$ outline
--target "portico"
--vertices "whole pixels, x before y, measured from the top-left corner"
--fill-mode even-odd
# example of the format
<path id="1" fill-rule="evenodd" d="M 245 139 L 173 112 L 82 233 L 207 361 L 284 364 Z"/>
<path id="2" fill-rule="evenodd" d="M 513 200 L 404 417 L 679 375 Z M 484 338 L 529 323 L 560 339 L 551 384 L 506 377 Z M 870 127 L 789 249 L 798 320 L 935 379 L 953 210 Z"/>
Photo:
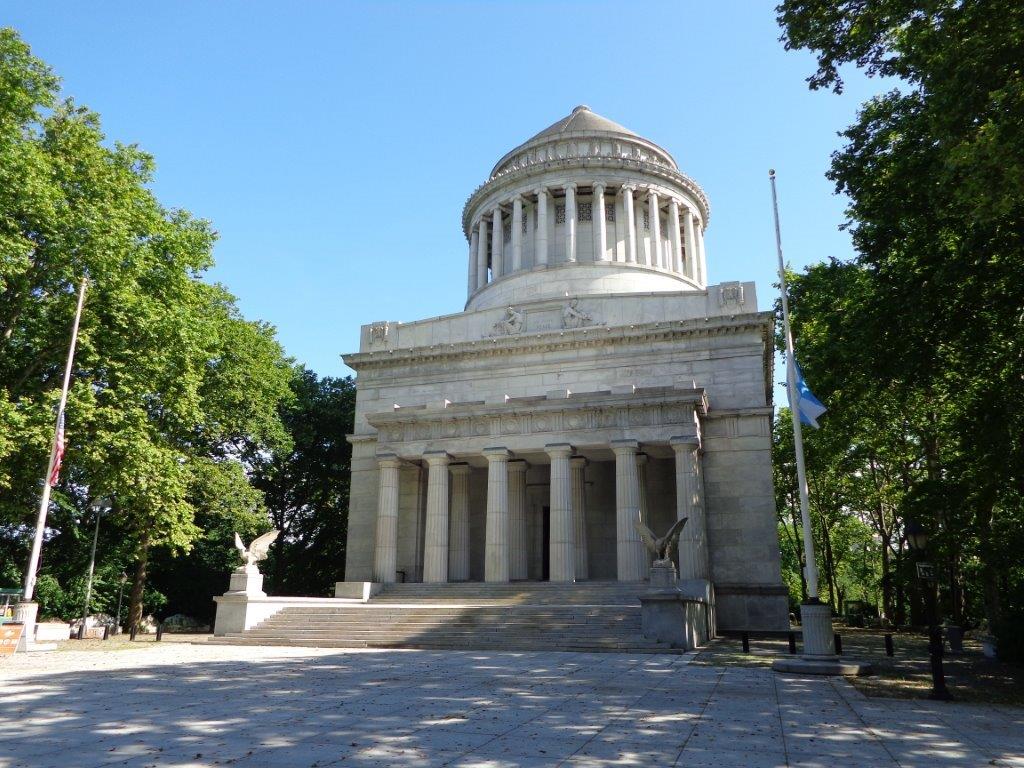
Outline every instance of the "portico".
<path id="1" fill-rule="evenodd" d="M 392 478 L 401 466 L 426 476 L 422 554 L 424 582 L 462 581 L 471 579 L 472 520 L 483 520 L 483 581 L 502 583 L 530 578 L 529 561 L 546 558 L 540 570 L 550 581 L 567 582 L 589 579 L 591 572 L 622 581 L 644 581 L 649 561 L 633 525 L 641 513 L 649 526 L 660 527 L 680 517 L 693 517 L 700 504 L 700 419 L 706 412 L 706 395 L 699 389 L 653 388 L 644 392 L 562 392 L 495 405 L 447 402 L 437 409 L 395 407 L 389 412 L 367 414 L 367 419 L 388 442 L 375 453 L 382 483 L 377 506 L 377 532 L 374 571 L 381 583 L 392 583 L 397 577 L 393 563 L 398 548 L 397 487 Z M 691 578 L 707 578 L 707 555 L 703 527 L 692 521 L 694 533 L 680 545 L 680 565 Z M 672 472 L 671 487 L 678 489 L 675 503 L 658 492 L 659 508 L 640 502 L 648 496 L 646 464 L 653 454 Z M 602 531 L 601 501 L 588 501 L 587 486 L 599 475 L 613 490 L 612 524 Z M 614 537 L 614 563 L 590 564 L 591 551 L 598 557 L 612 553 L 588 546 L 589 540 Z M 529 527 L 542 527 L 541 537 L 528 535 Z M 470 494 L 470 484 L 483 485 L 483 493 Z M 531 520 L 542 513 L 547 520 Z"/>

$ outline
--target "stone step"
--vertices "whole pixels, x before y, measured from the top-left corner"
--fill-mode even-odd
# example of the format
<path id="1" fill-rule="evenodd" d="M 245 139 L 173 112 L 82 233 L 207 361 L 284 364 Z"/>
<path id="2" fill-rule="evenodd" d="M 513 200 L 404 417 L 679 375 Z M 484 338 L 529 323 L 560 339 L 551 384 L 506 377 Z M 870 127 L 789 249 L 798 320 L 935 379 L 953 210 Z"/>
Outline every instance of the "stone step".
<path id="1" fill-rule="evenodd" d="M 237 645 L 254 646 L 258 645 L 311 647 L 324 648 L 359 648 L 443 650 L 536 652 L 536 651 L 555 652 L 624 653 L 649 654 L 681 654 L 682 651 L 661 646 L 631 644 L 620 646 L 595 646 L 576 644 L 557 645 L 549 644 L 528 644 L 522 645 L 479 642 L 470 642 L 464 645 L 445 643 L 431 643 L 422 641 L 394 643 L 370 643 L 340 639 L 308 640 L 293 639 L 255 638 L 245 637 L 234 637 L 211 638 L 206 642 L 219 645 Z"/>

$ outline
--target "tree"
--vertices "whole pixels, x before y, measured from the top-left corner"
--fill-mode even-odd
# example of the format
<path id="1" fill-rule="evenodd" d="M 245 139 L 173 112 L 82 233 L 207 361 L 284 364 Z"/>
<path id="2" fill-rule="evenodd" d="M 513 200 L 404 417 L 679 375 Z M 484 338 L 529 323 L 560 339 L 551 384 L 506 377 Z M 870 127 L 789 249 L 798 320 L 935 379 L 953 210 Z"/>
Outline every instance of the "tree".
<path id="1" fill-rule="evenodd" d="M 942 559 L 947 607 L 955 616 L 982 613 L 999 633 L 1002 647 L 1021 634 L 1006 627 L 1008 616 L 1024 624 L 1024 570 L 1018 534 L 1024 522 L 1020 496 L 1024 454 L 1024 339 L 1020 333 L 1024 300 L 1024 5 L 1008 0 L 986 2 L 879 0 L 786 0 L 777 8 L 787 47 L 814 50 L 819 67 L 809 80 L 812 88 L 842 89 L 841 67 L 851 64 L 897 81 L 897 87 L 865 104 L 856 123 L 843 133 L 847 144 L 834 155 L 829 176 L 850 201 L 848 212 L 857 258 L 855 268 L 861 289 L 849 312 L 819 307 L 835 339 L 861 338 L 861 343 L 841 347 L 851 355 L 818 370 L 855 381 L 875 381 L 886 402 L 875 421 L 884 419 L 885 449 L 895 451 L 881 469 L 893 475 L 877 489 L 882 503 L 895 503 L 903 520 L 910 515 L 935 531 L 935 553 Z M 804 315 L 811 325 L 818 321 L 813 308 Z"/>
<path id="2" fill-rule="evenodd" d="M 55 492 L 43 568 L 56 571 L 62 563 L 51 554 L 74 547 L 91 497 L 111 496 L 115 508 L 105 525 L 107 534 L 116 538 L 118 555 L 136 560 L 130 608 L 133 622 L 141 617 L 150 551 L 187 552 L 200 533 L 196 515 L 215 515 L 224 498 L 243 497 L 257 503 L 244 469 L 247 458 L 288 444 L 277 410 L 289 396 L 290 367 L 269 326 L 244 320 L 226 289 L 201 280 L 211 264 L 215 235 L 208 223 L 160 205 L 148 187 L 154 167 L 152 158 L 133 145 L 106 146 L 97 114 L 58 98 L 58 81 L 11 29 L 0 30 L 0 298 L 0 514 L 3 556 L 25 563 L 34 509 L 49 445 L 77 283 L 84 275 L 90 283 L 67 409 L 65 468 Z"/>
<path id="3" fill-rule="evenodd" d="M 355 404 L 355 384 L 351 378 L 318 377 L 313 371 L 299 367 L 292 380 L 293 400 L 282 407 L 281 418 L 291 439 L 289 448 L 278 450 L 256 465 L 254 483 L 264 494 L 273 525 L 283 532 L 273 546 L 268 571 L 270 585 L 280 593 L 317 595 L 332 594 L 335 582 L 343 579 L 347 532 L 348 484 L 351 448 L 345 436 L 353 431 Z"/>

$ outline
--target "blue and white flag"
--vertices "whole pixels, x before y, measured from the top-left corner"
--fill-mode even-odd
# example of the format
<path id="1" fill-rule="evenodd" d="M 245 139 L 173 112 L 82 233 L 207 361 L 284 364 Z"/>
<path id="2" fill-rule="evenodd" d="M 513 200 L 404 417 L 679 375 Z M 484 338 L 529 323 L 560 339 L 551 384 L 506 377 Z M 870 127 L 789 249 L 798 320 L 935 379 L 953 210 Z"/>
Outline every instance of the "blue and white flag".
<path id="1" fill-rule="evenodd" d="M 798 412 L 801 423 L 811 426 L 817 429 L 819 425 L 817 419 L 827 411 L 826 407 L 818 400 L 810 390 L 804 379 L 802 372 L 794 358 L 794 363 L 796 383 L 796 402 L 794 403 L 793 393 L 789 393 L 790 407 Z"/>

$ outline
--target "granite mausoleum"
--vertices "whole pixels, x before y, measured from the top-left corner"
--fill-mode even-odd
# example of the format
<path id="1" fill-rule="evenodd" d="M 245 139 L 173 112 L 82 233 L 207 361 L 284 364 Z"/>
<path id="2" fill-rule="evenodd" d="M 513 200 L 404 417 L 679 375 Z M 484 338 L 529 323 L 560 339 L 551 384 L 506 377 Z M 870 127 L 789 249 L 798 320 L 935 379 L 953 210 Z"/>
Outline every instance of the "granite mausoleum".
<path id="1" fill-rule="evenodd" d="M 688 517 L 676 554 L 680 581 L 710 596 L 718 629 L 789 629 L 787 595 L 781 579 L 771 467 L 772 316 L 758 309 L 753 282 L 708 284 L 704 236 L 711 214 L 706 195 L 663 148 L 582 106 L 501 158 L 465 205 L 461 222 L 468 246 L 466 305 L 460 313 L 411 322 L 379 321 L 362 327 L 360 350 L 343 358 L 358 373 L 345 582 L 421 582 L 438 585 L 481 581 L 481 588 L 533 581 L 635 584 L 639 595 L 648 576 L 649 558 L 632 523 L 640 515 L 659 536 L 679 517 Z"/>

